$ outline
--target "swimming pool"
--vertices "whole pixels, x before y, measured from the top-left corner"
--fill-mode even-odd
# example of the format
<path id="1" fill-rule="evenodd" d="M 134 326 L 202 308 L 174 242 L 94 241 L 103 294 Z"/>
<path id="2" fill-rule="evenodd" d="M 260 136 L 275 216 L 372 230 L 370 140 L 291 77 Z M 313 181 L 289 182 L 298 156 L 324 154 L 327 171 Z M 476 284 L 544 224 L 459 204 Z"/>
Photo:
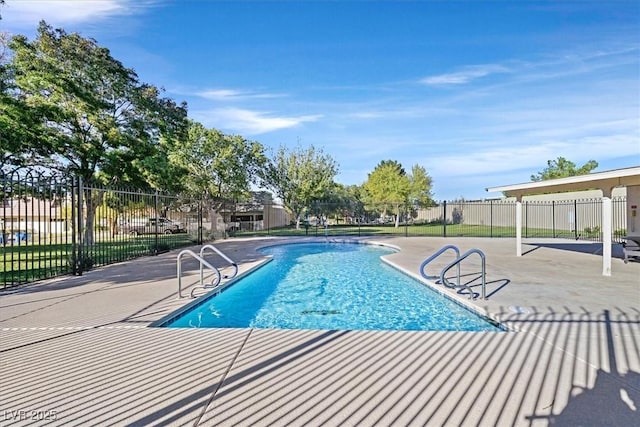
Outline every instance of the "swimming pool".
<path id="1" fill-rule="evenodd" d="M 175 328 L 184 327 L 209 328 L 270 328 L 293 329 L 367 330 L 487 331 L 503 331 L 499 327 L 431 289 L 409 276 L 382 262 L 380 256 L 391 253 L 393 249 L 373 245 L 346 243 L 294 243 L 263 248 L 262 252 L 273 257 L 272 261 L 234 283 L 223 291 L 208 297 L 162 326 Z"/>

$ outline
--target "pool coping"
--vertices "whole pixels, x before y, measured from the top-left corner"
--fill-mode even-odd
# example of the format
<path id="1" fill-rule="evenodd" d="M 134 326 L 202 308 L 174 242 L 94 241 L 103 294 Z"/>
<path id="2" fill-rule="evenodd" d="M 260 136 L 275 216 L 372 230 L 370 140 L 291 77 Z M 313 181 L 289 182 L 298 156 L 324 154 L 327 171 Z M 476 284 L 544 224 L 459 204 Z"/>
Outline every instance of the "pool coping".
<path id="1" fill-rule="evenodd" d="M 258 270 L 274 260 L 272 256 L 266 256 L 264 260 L 261 261 L 247 270 L 240 273 L 234 277 L 214 287 L 204 294 L 192 299 L 193 300 L 176 310 L 155 321 L 150 323 L 147 327 L 165 327 L 165 324 L 173 321 L 192 309 L 206 303 L 210 299 L 223 292 L 248 275 Z"/>
<path id="2" fill-rule="evenodd" d="M 400 273 L 409 277 L 426 286 L 440 296 L 468 311 L 500 330 L 495 332 L 517 332 L 515 330 L 479 310 L 474 304 L 453 296 L 436 283 L 412 272 L 386 258 L 389 254 L 379 256 L 381 262 L 393 268 Z M 207 292 L 195 298 L 190 302 L 173 312 L 151 323 L 147 327 L 165 327 L 196 307 L 205 304 L 210 300 L 231 287 L 243 278 L 265 266 L 275 259 L 270 255 L 265 255 L 265 259 L 247 270 L 225 282 L 218 285 Z M 403 250 L 398 246 L 383 242 L 345 238 L 341 239 L 327 239 L 323 241 L 313 240 L 314 241 L 305 240 L 290 242 L 267 243 L 256 248 L 259 252 L 266 248 L 298 244 L 325 244 L 329 243 L 338 244 L 353 244 L 382 247 L 391 249 L 397 253 Z M 424 332 L 456 332 L 448 330 L 437 331 L 425 330 L 418 330 Z M 237 327 L 223 327 L 219 329 L 234 329 Z M 252 329 L 280 329 L 278 328 L 248 328 Z M 381 331 L 395 331 L 391 329 L 382 329 Z M 466 331 L 470 332 L 492 332 L 490 331 Z M 353 330 L 351 329 L 336 329 L 340 330 Z M 290 328 L 294 329 L 305 329 L 303 328 Z"/>
<path id="3" fill-rule="evenodd" d="M 394 268 L 400 272 L 416 280 L 424 285 L 429 287 L 429 289 L 439 294 L 439 295 L 471 312 L 485 321 L 500 329 L 500 332 L 519 332 L 516 329 L 500 322 L 499 320 L 495 319 L 489 314 L 484 313 L 472 302 L 476 299 L 470 300 L 459 297 L 459 294 L 454 295 L 441 285 L 414 273 L 381 256 L 381 261 Z"/>

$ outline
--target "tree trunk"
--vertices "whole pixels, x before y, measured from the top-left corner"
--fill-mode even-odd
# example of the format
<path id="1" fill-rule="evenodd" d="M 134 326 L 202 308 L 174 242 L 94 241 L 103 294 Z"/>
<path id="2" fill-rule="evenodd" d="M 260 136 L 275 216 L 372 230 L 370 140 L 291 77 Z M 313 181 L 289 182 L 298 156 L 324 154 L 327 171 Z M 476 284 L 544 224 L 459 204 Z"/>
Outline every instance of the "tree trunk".
<path id="1" fill-rule="evenodd" d="M 118 235 L 118 216 L 116 213 L 115 217 L 111 218 L 110 221 L 110 227 L 111 237 L 114 238 Z"/>
<path id="2" fill-rule="evenodd" d="M 92 246 L 95 244 L 94 231 L 96 209 L 99 205 L 105 192 L 104 190 L 88 188 L 85 192 L 86 216 L 84 234 L 84 246 Z"/>
<path id="3" fill-rule="evenodd" d="M 399 206 L 397 205 L 396 204 L 395 222 L 395 228 L 397 228 L 399 227 L 400 213 Z"/>

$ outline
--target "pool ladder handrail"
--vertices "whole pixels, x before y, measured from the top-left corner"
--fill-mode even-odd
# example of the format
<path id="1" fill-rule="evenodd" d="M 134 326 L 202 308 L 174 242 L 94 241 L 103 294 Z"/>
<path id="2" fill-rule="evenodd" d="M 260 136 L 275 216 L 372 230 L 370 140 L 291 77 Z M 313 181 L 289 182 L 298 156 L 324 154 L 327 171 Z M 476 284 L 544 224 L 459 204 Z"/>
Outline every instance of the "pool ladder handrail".
<path id="1" fill-rule="evenodd" d="M 449 243 L 441 248 L 436 252 L 422 262 L 419 268 L 419 271 L 423 278 L 430 280 L 436 279 L 440 276 L 433 276 L 426 274 L 425 269 L 427 265 L 448 250 L 453 250 L 456 254 L 456 259 L 460 258 L 460 251 L 458 247 Z M 458 286 L 460 283 L 460 267 L 458 264 L 457 271 L 457 278 Z"/>
<path id="2" fill-rule="evenodd" d="M 207 286 L 203 284 L 203 265 L 210 269 L 214 273 L 217 280 L 215 286 L 213 280 L 210 286 L 214 287 L 219 284 L 221 279 L 221 275 L 218 269 L 205 260 L 200 256 L 191 250 L 185 249 L 180 252 L 177 257 L 177 268 L 178 290 L 178 297 L 179 299 L 183 298 L 182 293 L 182 259 L 184 255 L 189 255 L 199 261 L 200 265 L 200 283 L 198 287 L 206 288 Z M 193 289 L 191 295 L 193 298 Z"/>
<path id="3" fill-rule="evenodd" d="M 484 253 L 479 249 L 474 248 L 469 250 L 450 263 L 441 270 L 440 277 L 441 282 L 446 286 L 450 288 L 462 288 L 467 289 L 470 293 L 470 299 L 475 299 L 475 294 L 469 285 L 460 285 L 460 263 L 472 254 L 478 254 L 481 259 L 481 265 L 482 269 L 481 273 L 482 281 L 482 299 L 486 299 L 486 258 Z M 445 277 L 447 271 L 454 266 L 458 266 L 458 284 L 451 284 Z"/>
<path id="4" fill-rule="evenodd" d="M 230 279 L 235 277 L 238 273 L 238 265 L 221 251 L 214 246 L 210 244 L 205 244 L 200 250 L 200 258 L 204 259 L 204 255 L 207 249 L 211 249 L 214 252 L 220 256 L 225 260 L 230 263 L 234 270 L 233 274 L 225 274 L 224 276 L 220 276 L 220 274 L 218 271 L 218 280 L 216 285 L 223 279 Z M 201 263 L 200 268 L 200 278 L 201 284 L 203 281 L 203 266 Z"/>

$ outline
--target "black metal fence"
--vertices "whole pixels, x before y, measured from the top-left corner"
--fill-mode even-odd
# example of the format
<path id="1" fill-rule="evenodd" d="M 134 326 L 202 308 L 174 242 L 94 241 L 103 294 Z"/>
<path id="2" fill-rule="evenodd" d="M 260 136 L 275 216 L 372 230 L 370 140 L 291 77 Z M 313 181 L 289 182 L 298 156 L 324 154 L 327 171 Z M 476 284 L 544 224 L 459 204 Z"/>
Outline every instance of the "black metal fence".
<path id="1" fill-rule="evenodd" d="M 203 228 L 202 203 L 185 204 L 177 197 L 156 192 L 148 193 L 89 185 L 76 178 L 29 171 L 1 172 L 2 194 L 0 216 L 0 280 L 3 288 L 65 274 L 79 274 L 91 268 L 198 243 L 214 235 Z"/>
<path id="2" fill-rule="evenodd" d="M 424 236 L 514 237 L 516 233 L 516 203 L 501 200 L 444 202 L 428 208 L 406 205 L 367 205 L 357 202 L 346 204 L 316 202 L 296 221 L 288 211 L 276 203 L 254 200 L 250 203 L 204 202 L 200 200 L 189 200 L 173 195 L 104 187 L 81 182 L 78 178 L 19 170 L 8 173 L 0 171 L 2 189 L 0 217 L 0 282 L 4 288 L 64 274 L 79 274 L 91 268 L 229 236 L 352 236 L 375 235 Z M 569 238 L 602 241 L 601 199 L 554 201 L 529 201 L 523 203 L 523 237 Z M 619 242 L 626 234 L 626 199 L 613 198 L 613 240 Z"/>
<path id="3" fill-rule="evenodd" d="M 602 241 L 602 199 L 587 199 L 552 201 L 523 202 L 523 236 L 530 237 L 571 238 L 579 240 Z M 612 199 L 612 241 L 621 243 L 626 234 L 626 197 L 617 197 Z"/>
<path id="4" fill-rule="evenodd" d="M 483 201 L 463 201 L 443 202 L 431 207 L 398 206 L 382 205 L 357 207 L 318 202 L 304 213 L 299 224 L 285 211 L 281 208 L 277 220 L 272 217 L 279 206 L 265 205 L 263 214 L 246 211 L 241 204 L 236 205 L 232 220 L 237 222 L 235 235 L 293 235 L 322 236 L 377 235 L 461 237 L 516 237 L 516 203 L 502 200 Z M 542 201 L 526 201 L 522 203 L 523 225 L 523 236 L 527 238 L 569 238 L 602 242 L 601 199 L 585 199 L 581 200 Z M 612 198 L 612 240 L 620 243 L 626 234 L 626 197 Z M 271 212 L 270 219 L 266 212 Z"/>

